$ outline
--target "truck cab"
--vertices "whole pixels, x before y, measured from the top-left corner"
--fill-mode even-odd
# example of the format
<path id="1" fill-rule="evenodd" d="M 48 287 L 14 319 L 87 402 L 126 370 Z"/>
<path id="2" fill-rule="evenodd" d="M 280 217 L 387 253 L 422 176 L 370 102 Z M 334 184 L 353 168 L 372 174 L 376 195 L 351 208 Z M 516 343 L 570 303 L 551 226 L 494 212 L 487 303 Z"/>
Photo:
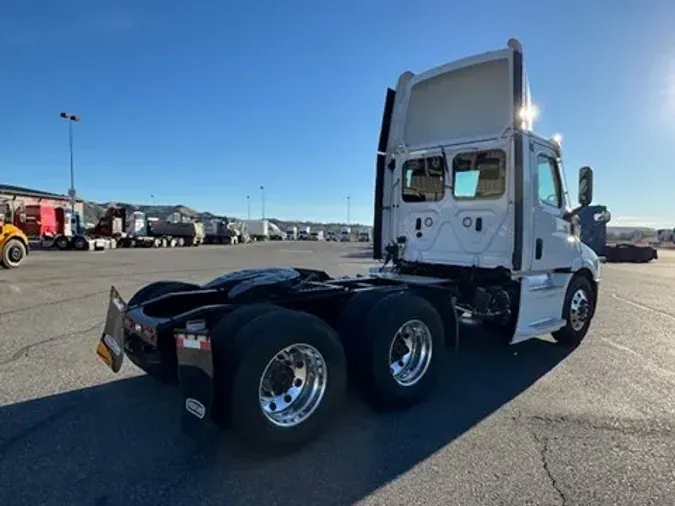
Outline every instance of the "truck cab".
<path id="1" fill-rule="evenodd" d="M 596 295 L 599 266 L 598 256 L 579 239 L 577 213 L 592 202 L 593 172 L 589 166 L 579 170 L 579 206 L 573 210 L 567 191 L 560 138 L 546 138 L 533 131 L 535 113 L 524 69 L 522 45 L 512 38 L 506 48 L 452 62 L 416 75 L 408 70 L 400 75 L 396 88 L 387 91 L 377 158 L 374 237 L 374 258 L 394 260 L 401 271 L 471 279 L 475 287 L 482 278 L 503 287 L 514 307 L 514 343 L 565 326 L 564 305 L 568 285 L 575 275 L 588 279 Z M 472 304 L 476 290 L 469 290 Z"/>

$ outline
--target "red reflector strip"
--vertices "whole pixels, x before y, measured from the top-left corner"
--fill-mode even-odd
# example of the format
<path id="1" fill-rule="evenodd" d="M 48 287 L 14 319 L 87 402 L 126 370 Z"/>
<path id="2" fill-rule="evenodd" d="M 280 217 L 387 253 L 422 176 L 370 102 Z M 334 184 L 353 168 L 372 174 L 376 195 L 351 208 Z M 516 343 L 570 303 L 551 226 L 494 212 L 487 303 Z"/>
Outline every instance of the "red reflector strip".
<path id="1" fill-rule="evenodd" d="M 209 337 L 205 335 L 194 334 L 178 333 L 175 337 L 177 347 L 189 349 L 196 349 L 204 351 L 211 351 L 211 345 Z"/>

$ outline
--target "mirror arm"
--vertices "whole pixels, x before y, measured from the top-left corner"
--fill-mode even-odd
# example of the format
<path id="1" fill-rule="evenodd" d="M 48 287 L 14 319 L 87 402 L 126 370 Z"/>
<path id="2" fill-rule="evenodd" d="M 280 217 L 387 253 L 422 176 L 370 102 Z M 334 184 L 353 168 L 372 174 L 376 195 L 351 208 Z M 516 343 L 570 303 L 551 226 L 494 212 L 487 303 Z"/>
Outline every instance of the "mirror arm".
<path id="1" fill-rule="evenodd" d="M 568 211 L 563 215 L 562 219 L 566 221 L 570 221 L 576 216 L 577 216 L 581 209 L 582 209 L 586 206 L 579 206 L 575 208 Z"/>

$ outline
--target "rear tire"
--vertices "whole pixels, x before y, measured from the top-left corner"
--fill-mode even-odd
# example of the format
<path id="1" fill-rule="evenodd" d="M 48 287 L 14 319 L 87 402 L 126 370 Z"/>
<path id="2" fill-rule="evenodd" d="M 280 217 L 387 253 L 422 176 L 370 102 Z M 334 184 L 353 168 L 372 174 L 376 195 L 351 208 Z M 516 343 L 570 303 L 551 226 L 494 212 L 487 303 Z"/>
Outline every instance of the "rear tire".
<path id="1" fill-rule="evenodd" d="M 212 329 L 212 349 L 214 364 L 214 389 L 213 420 L 222 428 L 228 428 L 231 424 L 231 413 L 230 404 L 232 384 L 232 377 L 226 372 L 233 369 L 237 364 L 233 359 L 234 341 L 235 337 L 241 328 L 267 313 L 273 311 L 282 310 L 281 307 L 271 304 L 262 303 L 241 306 L 224 316 Z"/>
<path id="2" fill-rule="evenodd" d="M 75 236 L 73 239 L 73 248 L 77 251 L 84 251 L 88 250 L 89 246 L 89 244 L 86 238 L 82 236 Z"/>
<path id="3" fill-rule="evenodd" d="M 68 238 L 68 237 L 62 235 L 62 236 L 57 237 L 57 238 L 54 243 L 54 244 L 58 250 L 64 251 L 70 248 L 70 242 Z"/>
<path id="4" fill-rule="evenodd" d="M 595 298 L 591 283 L 583 276 L 575 275 L 570 282 L 566 293 L 563 310 L 562 318 L 566 321 L 566 326 L 551 334 L 557 342 L 563 345 L 575 347 L 579 345 L 585 337 L 589 329 L 595 310 L 594 304 Z"/>
<path id="5" fill-rule="evenodd" d="M 374 304 L 362 318 L 356 332 L 349 341 L 349 359 L 356 379 L 374 406 L 384 410 L 406 409 L 426 398 L 433 390 L 446 356 L 443 320 L 431 303 L 421 297 L 405 292 L 388 295 Z"/>
<path id="6" fill-rule="evenodd" d="M 315 438 L 332 420 L 345 390 L 346 378 L 346 361 L 343 349 L 336 332 L 319 319 L 309 314 L 286 310 L 267 312 L 242 327 L 234 337 L 232 353 L 234 368 L 229 371 L 232 386 L 230 400 L 232 430 L 243 440 L 258 450 L 275 454 L 291 452 Z M 278 369 L 277 380 L 272 381 L 274 368 Z M 269 400 L 273 394 L 281 405 Z"/>
<path id="7" fill-rule="evenodd" d="M 26 246 L 18 239 L 11 239 L 6 242 L 1 253 L 1 262 L 2 266 L 8 269 L 16 268 L 21 265 L 26 256 Z"/>

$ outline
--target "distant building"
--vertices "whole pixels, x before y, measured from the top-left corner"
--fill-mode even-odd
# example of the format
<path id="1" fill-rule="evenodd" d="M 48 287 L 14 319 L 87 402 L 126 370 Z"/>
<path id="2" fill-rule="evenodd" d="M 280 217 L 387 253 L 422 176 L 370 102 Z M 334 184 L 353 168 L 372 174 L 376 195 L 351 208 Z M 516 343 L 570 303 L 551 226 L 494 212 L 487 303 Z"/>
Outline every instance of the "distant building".
<path id="1" fill-rule="evenodd" d="M 69 208 L 70 204 L 70 200 L 67 195 L 59 194 L 10 185 L 0 184 L 0 203 L 7 201 L 11 202 L 15 209 L 23 205 L 35 205 L 39 204 L 48 205 L 55 207 Z M 84 200 L 77 198 L 75 207 L 76 211 L 83 214 L 84 210 Z"/>

